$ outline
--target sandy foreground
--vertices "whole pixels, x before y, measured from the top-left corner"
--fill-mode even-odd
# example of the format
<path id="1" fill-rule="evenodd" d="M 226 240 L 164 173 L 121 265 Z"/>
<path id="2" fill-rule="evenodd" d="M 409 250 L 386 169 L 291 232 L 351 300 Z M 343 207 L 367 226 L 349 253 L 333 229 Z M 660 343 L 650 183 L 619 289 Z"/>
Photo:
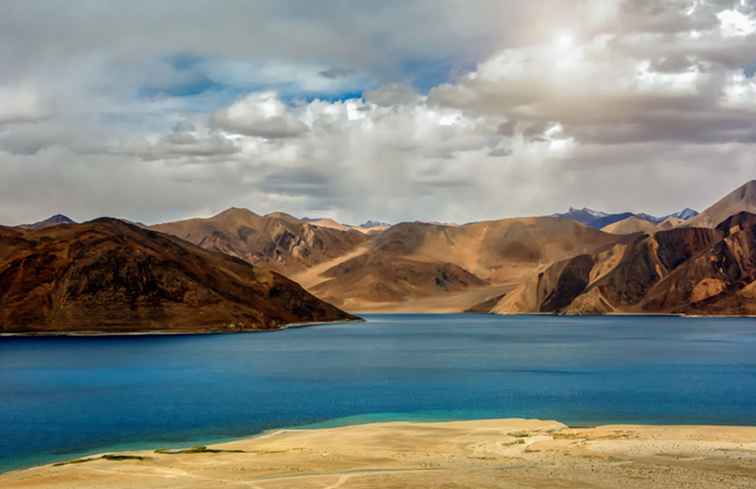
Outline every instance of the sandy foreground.
<path id="1" fill-rule="evenodd" d="M 592 428 L 568 428 L 559 422 L 515 419 L 438 423 L 386 423 L 313 430 L 282 430 L 252 438 L 178 453 L 120 452 L 0 475 L 0 487 L 5 489 L 26 488 L 128 489 L 171 488 L 240 488 L 263 489 L 290 488 L 322 489 L 393 488 L 552 488 L 756 488 L 756 428 L 739 427 L 611 425 Z"/>

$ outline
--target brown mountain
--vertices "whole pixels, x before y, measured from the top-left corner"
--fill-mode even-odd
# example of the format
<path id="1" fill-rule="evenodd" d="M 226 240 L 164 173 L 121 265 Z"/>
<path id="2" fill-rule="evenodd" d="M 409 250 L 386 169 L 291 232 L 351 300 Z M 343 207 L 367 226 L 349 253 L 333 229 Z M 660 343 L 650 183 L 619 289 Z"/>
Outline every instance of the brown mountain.
<path id="1" fill-rule="evenodd" d="M 113 219 L 104 218 L 86 223 L 32 230 L 0 227 L 0 332 L 123 332 L 164 330 L 177 331 L 240 331 L 278 328 L 290 323 L 355 319 L 349 315 L 309 294 L 297 284 L 276 273 L 224 254 L 207 251 L 182 240 Z"/>
<path id="2" fill-rule="evenodd" d="M 687 227 L 657 232 L 652 236 L 638 235 L 626 242 L 607 247 L 595 253 L 579 255 L 556 263 L 537 275 L 497 302 L 490 310 L 497 313 L 552 312 L 575 314 L 597 314 L 615 312 L 659 313 L 756 314 L 756 303 L 753 296 L 756 277 L 756 215 L 744 212 L 727 219 L 715 229 Z"/>
<path id="3" fill-rule="evenodd" d="M 613 234 L 630 234 L 639 233 L 652 234 L 659 230 L 657 225 L 646 220 L 633 216 L 632 216 L 622 220 L 603 227 L 602 231 Z M 668 219 L 663 222 L 667 223 Z"/>
<path id="4" fill-rule="evenodd" d="M 751 180 L 735 190 L 702 212 L 697 216 L 685 222 L 684 226 L 693 227 L 704 227 L 713 228 L 731 216 L 741 212 L 745 212 L 756 213 L 756 180 Z"/>
<path id="5" fill-rule="evenodd" d="M 320 297 L 352 310 L 433 310 L 463 310 L 477 303 L 510 289 L 530 273 L 555 261 L 577 254 L 589 252 L 622 239 L 567 219 L 540 217 L 480 222 L 459 226 L 422 223 L 403 223 L 393 226 L 350 253 L 292 277 Z"/>
<path id="6" fill-rule="evenodd" d="M 263 216 L 258 215 L 246 209 L 232 208 L 210 218 L 198 218 L 152 226 L 151 229 L 176 236 L 207 249 L 222 252 L 245 260 L 251 263 L 264 265 L 285 274 L 291 274 L 303 271 L 310 267 L 343 255 L 357 247 L 368 239 L 364 234 L 350 229 L 346 230 L 318 226 L 284 213 L 274 213 Z"/>

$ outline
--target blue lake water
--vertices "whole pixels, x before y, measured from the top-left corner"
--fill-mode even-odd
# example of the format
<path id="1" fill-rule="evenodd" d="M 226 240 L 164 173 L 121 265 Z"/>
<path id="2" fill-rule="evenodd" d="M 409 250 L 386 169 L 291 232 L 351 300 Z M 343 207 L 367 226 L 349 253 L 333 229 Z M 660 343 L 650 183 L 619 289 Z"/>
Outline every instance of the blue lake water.
<path id="1" fill-rule="evenodd" d="M 262 334 L 189 336 L 0 338 L 0 471 L 106 450 L 179 446 L 253 434 L 272 428 L 306 425 L 325 426 L 369 421 L 403 419 L 436 420 L 493 417 L 531 417 L 557 419 L 569 424 L 630 423 L 691 423 L 756 425 L 756 319 L 689 319 L 669 317 L 500 317 L 481 315 L 375 315 L 367 315 L 368 323 L 331 325 Z"/>

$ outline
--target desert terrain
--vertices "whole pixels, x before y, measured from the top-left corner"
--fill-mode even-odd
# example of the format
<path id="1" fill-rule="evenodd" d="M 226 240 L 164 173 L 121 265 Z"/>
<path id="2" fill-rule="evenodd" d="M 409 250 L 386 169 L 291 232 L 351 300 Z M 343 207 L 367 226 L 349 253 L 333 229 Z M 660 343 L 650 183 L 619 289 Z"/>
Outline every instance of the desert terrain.
<path id="1" fill-rule="evenodd" d="M 317 489 L 402 488 L 461 488 L 596 489 L 756 488 L 756 428 L 703 426 L 641 426 L 619 425 L 572 429 L 556 421 L 511 419 L 437 423 L 385 423 L 312 430 L 279 430 L 248 439 L 206 447 L 172 450 L 108 453 L 0 475 L 0 486 L 6 489 L 132 489 L 196 489 L 214 487 L 262 489 L 307 488 Z"/>

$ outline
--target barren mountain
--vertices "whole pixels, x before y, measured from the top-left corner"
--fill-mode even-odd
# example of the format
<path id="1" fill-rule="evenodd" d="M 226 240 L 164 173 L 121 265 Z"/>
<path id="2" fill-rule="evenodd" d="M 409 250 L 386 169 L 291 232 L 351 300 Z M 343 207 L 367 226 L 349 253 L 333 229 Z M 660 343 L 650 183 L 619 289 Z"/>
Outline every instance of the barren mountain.
<path id="1" fill-rule="evenodd" d="M 656 233 L 652 236 L 638 235 L 626 242 L 607 247 L 596 253 L 580 255 L 555 263 L 500 300 L 489 310 L 500 313 L 539 312 L 556 312 L 576 314 L 596 314 L 614 312 L 733 314 L 756 314 L 756 302 L 752 299 L 756 277 L 756 214 L 741 213 L 726 220 L 715 229 L 685 227 Z"/>
<path id="2" fill-rule="evenodd" d="M 324 268 L 316 274 L 306 272 L 292 276 L 320 297 L 353 310 L 390 309 L 387 304 L 403 310 L 406 303 L 429 297 L 445 297 L 456 305 L 457 310 L 463 310 L 481 300 L 502 293 L 502 286 L 513 287 L 530 273 L 555 261 L 577 254 L 591 252 L 602 246 L 618 241 L 620 237 L 605 233 L 568 219 L 542 217 L 481 222 L 458 226 L 452 226 L 414 222 L 395 225 L 377 236 L 346 260 L 336 259 L 331 268 Z M 471 289 L 481 289 L 476 294 L 462 293 Z"/>
<path id="3" fill-rule="evenodd" d="M 239 331 L 277 328 L 290 323 L 349 319 L 353 317 L 311 295 L 297 284 L 278 274 L 224 254 L 204 250 L 185 241 L 113 219 L 104 218 L 86 223 L 33 230 L 0 227 L 0 332 L 121 332 L 165 330 L 174 331 Z"/>
<path id="4" fill-rule="evenodd" d="M 756 213 L 756 180 L 751 180 L 735 190 L 692 219 L 686 221 L 685 225 L 692 227 L 704 227 L 713 228 L 731 216 L 744 211 L 752 213 Z"/>
<path id="5" fill-rule="evenodd" d="M 310 267 L 340 256 L 352 250 L 368 239 L 364 234 L 350 229 L 346 230 L 318 226 L 284 213 L 274 213 L 263 216 L 258 215 L 246 209 L 232 208 L 210 218 L 198 218 L 152 226 L 151 229 L 176 236 L 207 249 L 218 251 L 241 258 L 251 263 L 265 265 L 287 275 L 303 271 Z"/>
<path id="6" fill-rule="evenodd" d="M 346 231 L 354 230 L 364 234 L 371 235 L 377 234 L 389 228 L 389 224 L 377 222 L 369 221 L 361 225 L 349 225 L 340 223 L 331 218 L 303 218 L 304 221 L 316 226 Z"/>
<path id="7" fill-rule="evenodd" d="M 639 233 L 652 234 L 658 230 L 658 226 L 654 223 L 632 216 L 625 219 L 603 227 L 602 231 L 613 234 L 630 234 Z"/>

